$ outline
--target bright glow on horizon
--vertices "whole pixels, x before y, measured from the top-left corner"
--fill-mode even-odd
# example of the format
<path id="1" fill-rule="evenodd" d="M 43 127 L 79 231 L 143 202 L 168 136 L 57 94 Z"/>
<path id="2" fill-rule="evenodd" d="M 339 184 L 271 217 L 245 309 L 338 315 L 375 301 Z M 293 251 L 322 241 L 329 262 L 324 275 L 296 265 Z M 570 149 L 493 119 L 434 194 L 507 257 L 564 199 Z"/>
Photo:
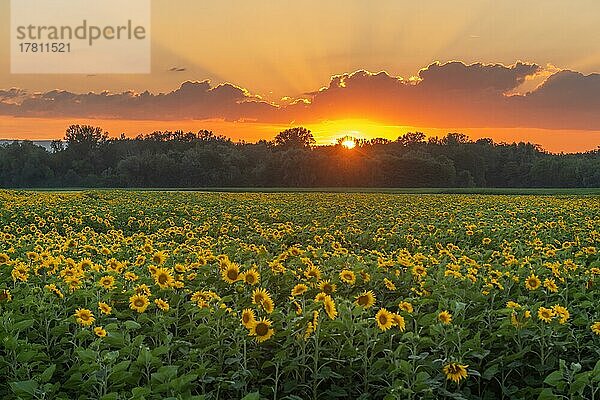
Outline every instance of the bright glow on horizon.
<path id="1" fill-rule="evenodd" d="M 356 142 L 354 139 L 350 138 L 345 138 L 341 143 L 341 145 L 347 149 L 354 149 L 356 146 Z"/>

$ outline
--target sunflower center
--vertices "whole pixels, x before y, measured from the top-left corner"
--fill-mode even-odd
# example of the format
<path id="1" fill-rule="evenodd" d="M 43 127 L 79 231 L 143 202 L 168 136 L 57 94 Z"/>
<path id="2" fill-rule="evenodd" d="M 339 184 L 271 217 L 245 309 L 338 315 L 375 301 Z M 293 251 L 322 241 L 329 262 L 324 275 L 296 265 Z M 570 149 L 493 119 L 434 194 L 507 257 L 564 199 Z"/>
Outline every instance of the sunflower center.
<path id="1" fill-rule="evenodd" d="M 228 278 L 232 280 L 236 280 L 238 276 L 238 272 L 236 270 L 230 269 L 232 270 L 228 270 L 227 275 Z"/>
<path id="2" fill-rule="evenodd" d="M 263 323 L 258 323 L 255 329 L 257 335 L 260 336 L 265 336 L 268 332 L 268 328 L 267 324 Z"/>

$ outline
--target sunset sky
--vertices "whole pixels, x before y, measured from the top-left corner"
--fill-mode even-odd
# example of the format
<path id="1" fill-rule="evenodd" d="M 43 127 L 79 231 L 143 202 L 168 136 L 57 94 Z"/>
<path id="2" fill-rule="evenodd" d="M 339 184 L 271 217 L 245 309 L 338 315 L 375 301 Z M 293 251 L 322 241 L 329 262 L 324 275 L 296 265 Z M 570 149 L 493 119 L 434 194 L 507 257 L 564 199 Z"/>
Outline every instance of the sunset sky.
<path id="1" fill-rule="evenodd" d="M 600 2 L 596 0 L 497 1 L 479 0 L 432 1 L 366 0 L 274 1 L 268 0 L 152 0 L 152 73 L 135 75 L 23 75 L 10 73 L 9 24 L 0 24 L 0 70 L 0 139 L 60 139 L 69 123 L 86 123 L 101 126 L 115 136 L 123 132 L 130 135 L 157 130 L 188 130 L 211 129 L 230 138 L 251 141 L 273 138 L 282 128 L 300 125 L 310 128 L 321 145 L 348 134 L 362 138 L 383 137 L 393 139 L 408 131 L 420 130 L 432 136 L 458 131 L 475 138 L 490 137 L 497 141 L 531 141 L 553 152 L 591 150 L 600 146 Z M 9 0 L 0 0 L 0 15 L 9 16 Z"/>

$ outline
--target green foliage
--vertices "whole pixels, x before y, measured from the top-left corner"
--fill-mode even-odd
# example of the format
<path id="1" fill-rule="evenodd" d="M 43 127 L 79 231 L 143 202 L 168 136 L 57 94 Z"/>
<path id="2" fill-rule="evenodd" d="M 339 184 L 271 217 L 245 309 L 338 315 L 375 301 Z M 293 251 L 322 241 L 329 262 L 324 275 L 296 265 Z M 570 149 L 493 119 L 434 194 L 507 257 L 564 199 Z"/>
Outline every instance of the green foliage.
<path id="1" fill-rule="evenodd" d="M 203 193 L 102 191 L 54 193 L 0 191 L 0 398 L 5 399 L 332 399 L 591 399 L 600 396 L 600 316 L 598 305 L 600 203 L 595 196 L 562 195 L 492 196 L 444 194 L 428 195 L 341 193 Z M 329 293 L 338 315 L 328 316 L 324 300 L 315 300 L 326 280 L 336 288 Z M 261 342 L 253 329 L 262 317 L 270 322 L 273 335 Z M 254 300 L 253 290 L 263 288 L 275 303 L 272 311 Z M 148 307 L 140 313 L 130 305 L 135 293 L 147 293 Z M 385 307 L 397 320 L 385 331 L 376 315 Z M 369 308 L 357 304 L 357 296 L 372 291 L 375 304 Z M 246 328 L 241 319 L 243 310 L 251 309 L 257 319 Z M 245 280 L 248 271 L 256 271 L 261 278 L 254 284 Z M 464 369 L 464 377 L 447 373 L 449 365 Z M 95 320 L 81 320 L 80 309 L 88 310 Z M 442 310 L 453 316 L 447 325 L 439 318 Z M 552 313 L 547 323 L 537 314 L 545 309 Z M 160 270 L 172 278 L 169 284 L 159 280 Z M 99 301 L 112 306 L 109 314 L 102 313 Z M 305 292 L 291 295 L 298 284 L 306 285 Z M 528 288 L 532 276 L 539 279 L 539 287 Z M 353 272 L 354 280 L 342 279 L 342 271 Z M 235 280 L 225 273 L 228 268 L 237 269 Z M 307 272 L 318 267 L 318 280 Z M 170 306 L 160 308 L 158 298 Z M 115 279 L 102 285 L 104 277 Z"/>

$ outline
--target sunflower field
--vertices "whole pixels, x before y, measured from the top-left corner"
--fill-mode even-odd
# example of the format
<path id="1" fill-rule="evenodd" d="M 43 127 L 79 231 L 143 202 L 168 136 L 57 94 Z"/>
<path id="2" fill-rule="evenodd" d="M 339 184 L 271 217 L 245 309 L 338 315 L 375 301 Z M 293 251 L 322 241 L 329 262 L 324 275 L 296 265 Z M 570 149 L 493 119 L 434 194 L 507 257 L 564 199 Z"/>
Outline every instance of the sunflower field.
<path id="1" fill-rule="evenodd" d="M 0 198 L 0 399 L 491 399 L 600 399 L 600 198 L 588 196 L 415 195 L 403 194 L 132 192 L 128 191 L 50 192 L 1 191 Z"/>

